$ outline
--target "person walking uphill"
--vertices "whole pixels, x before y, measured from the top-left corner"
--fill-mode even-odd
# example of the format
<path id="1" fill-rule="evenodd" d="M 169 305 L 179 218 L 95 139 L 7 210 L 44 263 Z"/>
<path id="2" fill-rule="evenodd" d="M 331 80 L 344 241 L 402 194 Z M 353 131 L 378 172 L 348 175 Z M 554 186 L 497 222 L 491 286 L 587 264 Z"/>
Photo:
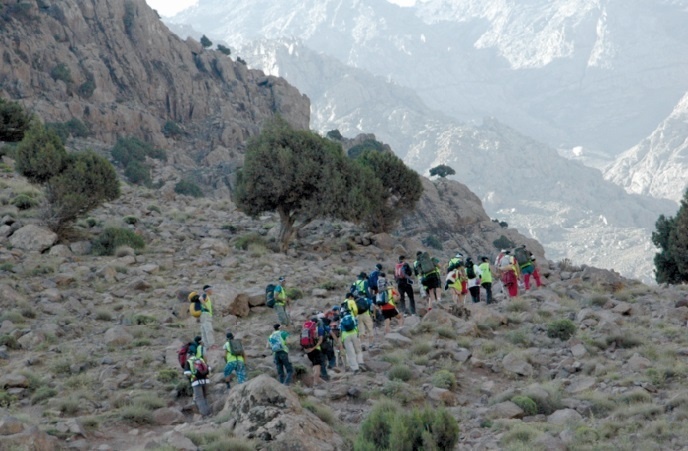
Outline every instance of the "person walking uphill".
<path id="1" fill-rule="evenodd" d="M 226 365 L 224 369 L 224 376 L 227 389 L 230 389 L 230 377 L 233 372 L 237 373 L 238 384 L 243 384 L 246 380 L 246 356 L 240 340 L 235 340 L 234 336 L 231 332 L 227 332 L 226 336 L 227 340 L 224 345 L 225 357 Z"/>
<path id="2" fill-rule="evenodd" d="M 274 361 L 278 375 L 279 382 L 285 385 L 290 385 L 294 370 L 288 355 L 288 348 L 285 340 L 289 336 L 288 332 L 280 330 L 281 328 L 281 324 L 276 324 L 273 326 L 274 332 L 268 337 L 268 346 L 273 353 Z"/>
<path id="3" fill-rule="evenodd" d="M 358 327 L 357 320 L 348 309 L 346 310 L 342 310 L 339 325 L 341 333 L 341 341 L 345 349 L 346 353 L 347 362 L 351 371 L 355 374 L 362 370 L 367 370 L 364 364 L 362 349 L 360 341 L 358 337 Z"/>
<path id="4" fill-rule="evenodd" d="M 190 380 L 193 393 L 193 399 L 201 415 L 206 416 L 210 414 L 210 409 L 207 399 L 207 385 L 210 383 L 209 376 L 210 369 L 205 360 L 205 352 L 201 336 L 197 336 L 191 344 L 187 360 L 188 368 L 183 372 Z"/>
<path id="5" fill-rule="evenodd" d="M 212 322 L 213 310 L 211 295 L 213 294 L 212 286 L 206 284 L 203 288 L 203 294 L 200 298 L 201 304 L 201 311 L 200 320 L 201 334 L 204 343 L 208 349 L 213 350 L 217 348 L 215 344 L 213 326 Z"/>
<path id="6" fill-rule="evenodd" d="M 507 289 L 510 298 L 518 296 L 518 265 L 515 260 L 510 254 L 510 251 L 502 249 L 497 257 L 495 265 L 501 276 L 502 283 Z"/>
<path id="7" fill-rule="evenodd" d="M 278 280 L 278 284 L 275 286 L 274 293 L 275 302 L 274 309 L 277 315 L 278 321 L 281 324 L 285 326 L 290 326 L 291 324 L 290 318 L 286 310 L 290 300 L 287 296 L 285 287 L 286 277 L 282 275 Z"/>
<path id="8" fill-rule="evenodd" d="M 481 273 L 478 265 L 475 264 L 470 257 L 465 260 L 466 268 L 465 268 L 467 280 L 467 286 L 472 298 L 472 303 L 479 303 L 480 301 Z"/>
<path id="9" fill-rule="evenodd" d="M 481 258 L 481 263 L 479 267 L 481 275 L 481 286 L 485 289 L 486 293 L 486 303 L 490 305 L 493 301 L 492 292 L 492 283 L 493 279 L 491 270 L 491 266 L 489 262 L 489 258 L 485 256 Z"/>
<path id="10" fill-rule="evenodd" d="M 405 256 L 401 254 L 398 258 L 398 262 L 395 267 L 395 280 L 397 284 L 397 288 L 400 294 L 399 305 L 402 314 L 409 315 L 416 315 L 416 308 L 413 289 L 413 272 L 409 264 L 405 260 Z M 410 309 L 406 309 L 405 296 L 408 296 Z"/>

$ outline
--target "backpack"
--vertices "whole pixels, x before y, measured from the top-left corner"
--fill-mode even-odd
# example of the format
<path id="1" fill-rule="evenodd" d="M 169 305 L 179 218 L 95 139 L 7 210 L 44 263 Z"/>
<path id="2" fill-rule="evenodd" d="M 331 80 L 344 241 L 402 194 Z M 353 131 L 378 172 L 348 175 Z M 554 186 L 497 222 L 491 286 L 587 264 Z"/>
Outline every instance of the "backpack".
<path id="1" fill-rule="evenodd" d="M 356 323 L 354 318 L 353 317 L 350 313 L 348 313 L 342 317 L 340 321 L 340 329 L 345 332 L 350 332 L 356 329 Z"/>
<path id="2" fill-rule="evenodd" d="M 305 322 L 302 328 L 301 333 L 301 337 L 300 342 L 301 346 L 305 349 L 312 348 L 316 346 L 318 340 L 317 323 L 309 320 Z"/>
<path id="3" fill-rule="evenodd" d="M 410 267 L 409 269 L 407 262 L 396 263 L 394 277 L 397 282 L 406 280 L 409 275 L 410 271 Z"/>
<path id="4" fill-rule="evenodd" d="M 435 265 L 430 256 L 428 252 L 423 252 L 420 256 L 418 260 L 419 267 L 421 274 L 426 275 L 432 273 L 435 269 Z"/>
<path id="5" fill-rule="evenodd" d="M 504 269 L 508 268 L 511 264 L 511 259 L 509 255 L 505 254 L 498 261 L 498 265 L 499 269 Z"/>
<path id="6" fill-rule="evenodd" d="M 472 279 L 474 279 L 476 276 L 474 265 L 474 264 L 471 263 L 466 266 L 466 274 L 467 278 Z"/>
<path id="7" fill-rule="evenodd" d="M 374 288 L 378 286 L 378 280 L 380 272 L 380 271 L 376 269 L 375 271 L 371 272 L 371 273 L 368 278 L 368 283 L 369 287 Z"/>
<path id="8" fill-rule="evenodd" d="M 514 256 L 520 267 L 521 266 L 525 265 L 530 262 L 530 257 L 528 252 L 525 248 L 519 247 L 514 250 Z"/>
<path id="9" fill-rule="evenodd" d="M 178 360 L 182 369 L 186 370 L 187 368 L 188 355 L 190 352 L 190 343 L 185 343 L 178 351 Z"/>
<path id="10" fill-rule="evenodd" d="M 388 292 L 387 290 L 383 290 L 376 295 L 376 302 L 375 300 L 376 305 L 381 306 L 386 305 L 388 302 Z"/>
<path id="11" fill-rule="evenodd" d="M 242 356 L 244 352 L 243 344 L 242 344 L 241 340 L 237 339 L 230 339 L 232 340 L 228 340 L 229 344 L 229 349 L 230 353 L 234 356 Z"/>
<path id="12" fill-rule="evenodd" d="M 358 297 L 355 302 L 356 302 L 358 313 L 359 315 L 367 312 L 370 308 L 370 302 L 368 298 L 364 297 Z"/>
<path id="13" fill-rule="evenodd" d="M 367 294 L 366 290 L 365 289 L 365 280 L 357 280 L 352 284 L 350 289 L 350 293 L 355 295 L 356 296 L 366 296 Z"/>
<path id="14" fill-rule="evenodd" d="M 450 272 L 456 269 L 462 265 L 462 259 L 458 258 L 454 257 L 456 258 L 451 259 L 448 266 L 447 271 Z"/>
<path id="15" fill-rule="evenodd" d="M 193 362 L 195 373 L 196 379 L 204 379 L 208 377 L 209 371 L 208 367 L 205 361 L 201 358 L 196 358 Z"/>
<path id="16" fill-rule="evenodd" d="M 196 318 L 200 317 L 202 312 L 202 306 L 200 300 L 193 302 L 190 303 L 189 309 L 190 315 Z"/>
<path id="17" fill-rule="evenodd" d="M 272 352 L 284 351 L 284 347 L 281 339 L 278 333 L 273 333 L 268 339 L 270 346 Z"/>
<path id="18" fill-rule="evenodd" d="M 268 284 L 266 287 L 265 291 L 266 301 L 266 306 L 270 308 L 274 308 L 275 302 L 275 298 L 274 294 L 275 286 L 274 284 Z"/>

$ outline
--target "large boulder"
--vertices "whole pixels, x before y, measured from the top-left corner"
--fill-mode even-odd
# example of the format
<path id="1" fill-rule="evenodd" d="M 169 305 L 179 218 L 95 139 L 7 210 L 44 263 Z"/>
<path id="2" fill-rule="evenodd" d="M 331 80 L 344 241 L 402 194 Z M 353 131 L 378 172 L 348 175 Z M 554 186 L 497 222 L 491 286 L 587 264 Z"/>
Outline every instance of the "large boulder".
<path id="1" fill-rule="evenodd" d="M 57 234 L 47 229 L 39 227 L 35 225 L 27 225 L 17 230 L 10 238 L 10 242 L 13 247 L 21 250 L 42 252 L 48 249 L 56 243 L 58 239 Z"/>
<path id="2" fill-rule="evenodd" d="M 228 417 L 235 435 L 264 441 L 268 449 L 317 449 L 322 451 L 343 449 L 343 441 L 330 426 L 306 409 L 302 408 L 297 395 L 273 378 L 266 375 L 261 375 L 246 383 L 232 388 L 219 417 Z"/>

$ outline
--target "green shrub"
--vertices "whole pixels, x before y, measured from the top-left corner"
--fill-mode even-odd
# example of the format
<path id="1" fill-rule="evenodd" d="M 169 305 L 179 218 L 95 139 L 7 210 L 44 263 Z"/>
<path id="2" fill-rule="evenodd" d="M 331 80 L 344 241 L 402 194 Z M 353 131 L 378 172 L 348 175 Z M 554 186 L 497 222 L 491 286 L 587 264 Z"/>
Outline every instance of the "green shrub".
<path id="1" fill-rule="evenodd" d="M 401 364 L 397 364 L 390 369 L 388 373 L 388 378 L 391 380 L 398 380 L 406 382 L 412 378 L 413 374 L 411 369 L 406 365 Z"/>
<path id="2" fill-rule="evenodd" d="M 121 246 L 129 246 L 135 249 L 143 249 L 145 246 L 144 239 L 129 229 L 109 227 L 105 229 L 95 240 L 93 243 L 93 253 L 96 255 L 114 255 L 116 249 Z"/>
<path id="3" fill-rule="evenodd" d="M 217 50 L 223 54 L 228 56 L 231 54 L 231 50 L 227 47 L 221 44 L 218 44 L 217 46 Z"/>
<path id="4" fill-rule="evenodd" d="M 59 174 L 65 166 L 67 161 L 67 153 L 59 136 L 55 133 L 47 129 L 37 121 L 26 132 L 23 138 L 16 148 L 15 153 L 15 170 L 20 174 L 28 178 L 31 183 L 40 184 L 44 184 L 50 179 Z"/>
<path id="5" fill-rule="evenodd" d="M 527 416 L 532 416 L 537 414 L 538 410 L 537 404 L 530 398 L 526 396 L 519 395 L 512 397 L 511 401 L 522 409 Z"/>
<path id="6" fill-rule="evenodd" d="M 438 327 L 436 332 L 441 338 L 454 339 L 457 337 L 457 333 L 453 328 L 445 326 L 441 326 L 439 327 Z"/>
<path id="7" fill-rule="evenodd" d="M 17 397 L 7 392 L 3 389 L 0 389 L 0 407 L 3 407 L 8 408 L 17 401 Z"/>
<path id="8" fill-rule="evenodd" d="M 191 181 L 187 180 L 181 180 L 175 185 L 174 190 L 177 194 L 192 196 L 192 197 L 199 198 L 204 196 L 203 192 L 200 187 Z"/>
<path id="9" fill-rule="evenodd" d="M 157 376 L 157 380 L 163 383 L 176 383 L 179 379 L 179 372 L 175 369 L 166 368 L 159 371 Z"/>
<path id="10" fill-rule="evenodd" d="M 255 232 L 250 232 L 239 237 L 235 240 L 234 245 L 236 249 L 244 250 L 248 249 L 249 245 L 257 243 L 257 244 L 266 245 L 265 239 L 259 234 Z"/>
<path id="11" fill-rule="evenodd" d="M 630 332 L 626 331 L 626 333 L 620 332 L 607 336 L 605 340 L 608 347 L 615 343 L 617 348 L 621 348 L 626 349 L 639 346 L 643 344 L 643 340 L 639 337 L 632 335 Z"/>
<path id="12" fill-rule="evenodd" d="M 124 407 L 120 412 L 121 419 L 133 425 L 149 425 L 154 423 L 153 416 L 151 410 L 139 404 L 135 404 Z"/>
<path id="13" fill-rule="evenodd" d="M 304 400 L 300 402 L 304 409 L 308 410 L 316 415 L 320 419 L 331 426 L 335 425 L 335 418 L 334 414 L 330 408 L 324 405 L 320 404 L 316 404 L 308 400 Z"/>
<path id="14" fill-rule="evenodd" d="M 77 91 L 80 96 L 84 98 L 89 99 L 93 94 L 96 88 L 95 80 L 92 76 L 87 78 L 87 80 L 78 87 Z"/>
<path id="15" fill-rule="evenodd" d="M 123 220 L 126 224 L 133 225 L 137 224 L 138 222 L 138 218 L 134 216 L 125 216 L 123 219 Z"/>
<path id="16" fill-rule="evenodd" d="M 21 346 L 17 340 L 14 336 L 5 334 L 6 335 L 0 335 L 0 346 L 5 346 L 9 349 L 13 350 L 17 350 L 21 348 Z"/>
<path id="17" fill-rule="evenodd" d="M 385 450 L 389 449 L 402 450 L 451 450 L 456 446 L 459 435 L 459 427 L 457 422 L 446 410 L 427 407 L 422 410 L 413 409 L 409 412 L 403 411 L 397 404 L 387 401 L 377 403 L 361 425 L 354 449 L 359 450 Z"/>
<path id="18" fill-rule="evenodd" d="M 55 81 L 60 80 L 68 84 L 72 83 L 72 79 L 71 72 L 68 66 L 63 63 L 59 63 L 51 70 L 50 75 Z"/>
<path id="19" fill-rule="evenodd" d="M 7 142 L 18 142 L 22 140 L 26 131 L 31 126 L 32 117 L 18 102 L 10 101 L 0 98 L 0 141 Z"/>
<path id="20" fill-rule="evenodd" d="M 150 167 L 144 163 L 137 161 L 132 161 L 127 164 L 125 169 L 124 174 L 130 182 L 139 185 L 150 186 L 152 182 L 150 171 Z"/>
<path id="21" fill-rule="evenodd" d="M 413 346 L 409 352 L 413 355 L 424 355 L 430 353 L 432 350 L 432 346 L 427 342 L 418 342 L 413 345 Z"/>
<path id="22" fill-rule="evenodd" d="M 91 133 L 89 127 L 85 123 L 80 120 L 76 118 L 73 118 L 65 123 L 71 135 L 75 137 L 88 137 Z"/>
<path id="23" fill-rule="evenodd" d="M 31 404 L 37 404 L 47 399 L 55 397 L 58 393 L 58 391 L 54 389 L 47 386 L 43 386 L 38 388 L 35 392 L 31 398 Z"/>
<path id="24" fill-rule="evenodd" d="M 456 378 L 454 374 L 447 370 L 442 369 L 436 372 L 432 377 L 432 382 L 435 387 L 451 390 L 456 386 Z"/>
<path id="25" fill-rule="evenodd" d="M 167 120 L 162 129 L 163 134 L 167 137 L 177 137 L 183 135 L 183 130 L 176 122 Z"/>
<path id="26" fill-rule="evenodd" d="M 425 246 L 438 250 L 443 250 L 443 245 L 441 241 L 436 236 L 432 235 L 428 235 L 425 239 L 422 240 L 422 242 Z"/>
<path id="27" fill-rule="evenodd" d="M 31 196 L 27 194 L 22 193 L 14 197 L 10 202 L 11 204 L 15 206 L 20 210 L 25 210 L 34 207 L 38 205 L 38 201 Z"/>
<path id="28" fill-rule="evenodd" d="M 296 287 L 287 287 L 286 290 L 286 296 L 292 300 L 296 300 L 304 298 L 303 297 L 303 291 L 300 289 Z"/>
<path id="29" fill-rule="evenodd" d="M 553 338 L 557 338 L 562 341 L 566 341 L 574 335 L 576 331 L 576 327 L 574 323 L 570 320 L 566 319 L 552 321 L 548 326 L 547 333 L 548 337 Z"/>
<path id="30" fill-rule="evenodd" d="M 506 236 L 502 235 L 498 239 L 493 241 L 493 244 L 495 248 L 500 249 L 507 249 L 515 247 L 515 243 L 507 238 Z"/>

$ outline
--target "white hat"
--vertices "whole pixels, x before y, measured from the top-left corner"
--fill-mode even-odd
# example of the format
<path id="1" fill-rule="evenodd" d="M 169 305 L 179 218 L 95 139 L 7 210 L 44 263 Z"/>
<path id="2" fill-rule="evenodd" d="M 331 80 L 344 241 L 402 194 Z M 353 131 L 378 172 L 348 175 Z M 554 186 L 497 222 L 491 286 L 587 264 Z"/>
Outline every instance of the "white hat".
<path id="1" fill-rule="evenodd" d="M 463 253 L 462 255 L 460 252 L 455 255 L 456 258 L 460 258 L 463 257 Z"/>
<path id="2" fill-rule="evenodd" d="M 508 252 L 504 249 L 501 249 L 500 252 L 501 253 L 505 253 Z"/>

